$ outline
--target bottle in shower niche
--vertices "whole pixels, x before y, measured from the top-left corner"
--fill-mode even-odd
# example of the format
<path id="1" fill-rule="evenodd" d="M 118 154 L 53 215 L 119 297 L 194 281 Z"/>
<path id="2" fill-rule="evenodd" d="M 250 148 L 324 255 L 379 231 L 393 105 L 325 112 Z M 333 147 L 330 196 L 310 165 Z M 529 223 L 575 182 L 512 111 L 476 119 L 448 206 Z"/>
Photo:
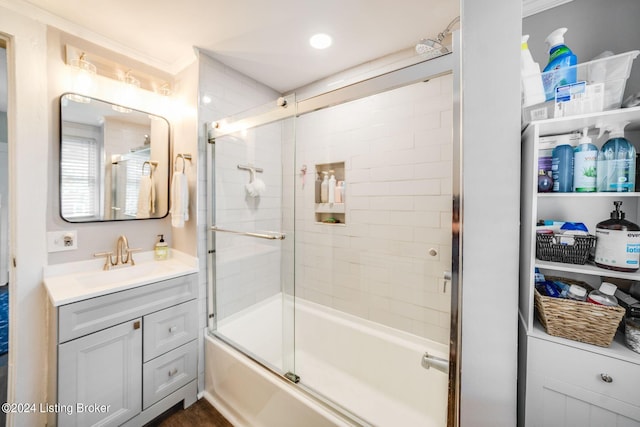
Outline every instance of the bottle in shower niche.
<path id="1" fill-rule="evenodd" d="M 328 202 L 331 203 L 335 203 L 336 201 L 335 195 L 336 191 L 336 180 L 334 175 L 332 174 L 328 182 Z"/>
<path id="2" fill-rule="evenodd" d="M 328 176 L 328 172 L 323 172 L 324 176 L 323 180 L 321 184 L 320 198 L 321 203 L 327 203 L 328 201 L 329 192 L 328 185 L 329 187 Z"/>
<path id="3" fill-rule="evenodd" d="M 315 189 L 315 203 L 320 203 L 321 201 L 321 187 L 322 181 L 319 172 L 316 172 Z"/>
<path id="4" fill-rule="evenodd" d="M 588 128 L 583 128 L 583 135 L 574 151 L 573 170 L 573 192 L 595 192 L 597 188 L 596 180 L 598 149 L 592 142 L 592 139 L 588 137 Z"/>
<path id="5" fill-rule="evenodd" d="M 625 220 L 625 213 L 621 211 L 622 201 L 614 201 L 615 210 L 610 213 L 610 219 L 601 222 L 596 225 L 596 244 L 594 261 L 597 266 L 612 270 L 626 272 L 636 272 L 640 266 L 640 227 L 632 222 Z"/>
<path id="6" fill-rule="evenodd" d="M 554 147 L 552 154 L 552 168 L 553 192 L 571 192 L 573 188 L 573 164 L 574 156 L 573 147 L 567 143 Z"/>

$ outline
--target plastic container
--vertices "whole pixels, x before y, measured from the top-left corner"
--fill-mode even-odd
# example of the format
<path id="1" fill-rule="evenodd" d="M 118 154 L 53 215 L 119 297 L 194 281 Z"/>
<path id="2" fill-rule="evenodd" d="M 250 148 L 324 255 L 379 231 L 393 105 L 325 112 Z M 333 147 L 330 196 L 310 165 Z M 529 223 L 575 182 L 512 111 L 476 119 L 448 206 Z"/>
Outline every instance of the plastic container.
<path id="1" fill-rule="evenodd" d="M 635 191 L 636 158 L 636 151 L 634 147 L 624 136 L 624 128 L 630 122 L 620 122 L 622 123 L 596 124 L 601 129 L 600 136 L 605 132 L 609 132 L 609 138 L 602 147 L 598 154 L 597 181 L 597 187 L 598 191 L 607 192 L 631 192 Z"/>
<path id="2" fill-rule="evenodd" d="M 640 353 L 640 318 L 627 312 L 624 319 L 625 321 L 625 342 L 628 347 L 635 352 Z"/>
<path id="3" fill-rule="evenodd" d="M 323 180 L 321 184 L 320 199 L 321 203 L 327 203 L 328 201 L 329 192 L 328 187 L 329 183 L 328 182 L 328 172 L 323 172 L 324 176 Z"/>
<path id="4" fill-rule="evenodd" d="M 580 113 L 589 113 L 616 109 L 621 107 L 627 80 L 630 75 L 634 59 L 640 54 L 640 50 L 636 50 L 583 63 L 571 67 L 577 72 L 577 82 L 586 81 L 587 87 L 598 84 L 603 84 L 603 93 L 594 93 L 593 96 L 602 96 L 602 102 L 592 102 L 593 110 L 589 111 L 584 110 Z M 523 108 L 523 123 L 526 124 L 534 120 L 543 120 L 556 117 L 555 99 L 549 101 Z M 541 79 L 546 80 L 555 78 L 552 74 L 557 73 L 557 70 L 542 72 Z M 539 76 L 532 75 L 522 79 L 537 79 Z M 562 116 L 569 116 L 573 113 L 564 111 Z M 523 81 L 523 85 L 528 84 Z"/>
<path id="5" fill-rule="evenodd" d="M 587 293 L 585 288 L 581 286 L 573 284 L 571 284 L 566 296 L 569 300 L 570 299 L 578 301 L 586 301 L 587 297 Z"/>
<path id="6" fill-rule="evenodd" d="M 573 162 L 574 156 L 573 147 L 568 144 L 562 144 L 553 149 L 552 156 L 552 168 L 553 192 L 572 192 L 573 186 Z"/>
<path id="7" fill-rule="evenodd" d="M 598 148 L 593 144 L 591 138 L 588 137 L 588 128 L 584 127 L 583 136 L 580 140 L 579 145 L 574 149 L 573 172 L 573 192 L 595 192 L 597 187 L 596 184 L 596 178 L 598 153 Z"/>
<path id="8" fill-rule="evenodd" d="M 577 64 L 577 57 L 565 44 L 563 35 L 567 32 L 567 28 L 560 28 L 555 30 L 546 38 L 545 42 L 548 46 L 549 50 L 549 62 L 543 71 L 546 73 L 542 77 L 546 100 L 554 100 L 556 95 L 556 88 L 577 82 L 577 71 L 575 67 Z M 552 70 L 554 73 L 547 73 Z"/>
<path id="9" fill-rule="evenodd" d="M 522 104 L 525 107 L 543 102 L 545 101 L 545 94 L 541 76 L 539 64 L 535 62 L 528 48 L 528 43 L 529 35 L 523 35 L 521 42 L 521 52 Z"/>
<path id="10" fill-rule="evenodd" d="M 627 272 L 636 272 L 640 266 L 640 233 L 635 232 L 640 230 L 639 226 L 629 221 L 625 220 L 625 214 L 621 210 L 622 201 L 613 201 L 615 208 L 610 215 L 610 219 L 601 222 L 596 225 L 596 234 L 597 242 L 595 250 L 594 262 L 597 266 L 611 270 Z"/>
<path id="11" fill-rule="evenodd" d="M 335 198 L 336 182 L 335 176 L 332 174 L 328 181 L 328 202 L 330 203 L 334 203 L 336 202 Z"/>
<path id="12" fill-rule="evenodd" d="M 612 306 L 618 306 L 618 299 L 614 296 L 617 286 L 611 283 L 606 282 L 602 282 L 602 283 L 599 289 L 591 291 L 587 297 L 587 301 L 597 305 Z"/>
<path id="13" fill-rule="evenodd" d="M 546 170 L 539 170 L 538 183 L 538 192 L 542 193 L 549 192 L 553 190 L 553 179 Z"/>

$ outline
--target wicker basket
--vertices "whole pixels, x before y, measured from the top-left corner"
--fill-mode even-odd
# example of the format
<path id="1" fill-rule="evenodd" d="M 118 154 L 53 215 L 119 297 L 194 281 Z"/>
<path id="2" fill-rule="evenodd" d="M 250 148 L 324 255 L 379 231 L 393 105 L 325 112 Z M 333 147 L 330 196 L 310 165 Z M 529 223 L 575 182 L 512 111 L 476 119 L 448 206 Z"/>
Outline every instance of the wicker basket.
<path id="1" fill-rule="evenodd" d="M 538 319 L 550 335 L 605 347 L 609 347 L 614 337 L 619 324 L 625 313 L 624 309 L 618 306 L 613 307 L 598 305 L 592 303 L 543 296 L 534 288 L 536 313 Z M 547 280 L 559 280 L 569 284 L 576 284 L 584 287 L 588 290 L 592 289 L 588 284 L 570 279 L 547 277 Z"/>
<path id="2" fill-rule="evenodd" d="M 543 234 L 536 234 L 536 258 L 545 261 L 550 261 L 575 264 L 585 264 L 589 257 L 591 249 L 595 247 L 596 237 L 592 235 L 587 235 L 583 236 L 579 235 L 573 236 L 573 244 L 561 244 L 561 235 Z"/>

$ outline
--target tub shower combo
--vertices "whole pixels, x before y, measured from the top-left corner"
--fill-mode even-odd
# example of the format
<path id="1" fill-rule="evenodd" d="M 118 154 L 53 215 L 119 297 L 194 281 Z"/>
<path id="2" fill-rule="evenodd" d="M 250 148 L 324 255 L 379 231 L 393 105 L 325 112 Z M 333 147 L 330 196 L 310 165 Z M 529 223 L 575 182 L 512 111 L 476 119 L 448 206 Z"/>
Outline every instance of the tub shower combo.
<path id="1" fill-rule="evenodd" d="M 370 78 L 338 90 L 298 99 L 293 94 L 251 111 L 207 123 L 208 225 L 208 327 L 205 343 L 206 396 L 235 424 L 257 426 L 323 426 L 327 425 L 430 426 L 456 426 L 458 330 L 459 179 L 459 138 L 456 131 L 455 54 L 447 54 Z"/>

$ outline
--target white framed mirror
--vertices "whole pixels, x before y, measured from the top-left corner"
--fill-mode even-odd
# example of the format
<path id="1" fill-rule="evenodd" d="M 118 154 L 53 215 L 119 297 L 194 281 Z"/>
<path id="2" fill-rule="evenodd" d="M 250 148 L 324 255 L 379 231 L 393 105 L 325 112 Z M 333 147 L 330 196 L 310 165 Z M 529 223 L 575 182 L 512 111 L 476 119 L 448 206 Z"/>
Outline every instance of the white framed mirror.
<path id="1" fill-rule="evenodd" d="M 59 164 L 60 214 L 65 221 L 75 223 L 163 218 L 168 214 L 169 198 L 170 150 L 169 123 L 165 118 L 130 108 L 72 93 L 65 93 L 60 98 L 60 160 Z"/>

